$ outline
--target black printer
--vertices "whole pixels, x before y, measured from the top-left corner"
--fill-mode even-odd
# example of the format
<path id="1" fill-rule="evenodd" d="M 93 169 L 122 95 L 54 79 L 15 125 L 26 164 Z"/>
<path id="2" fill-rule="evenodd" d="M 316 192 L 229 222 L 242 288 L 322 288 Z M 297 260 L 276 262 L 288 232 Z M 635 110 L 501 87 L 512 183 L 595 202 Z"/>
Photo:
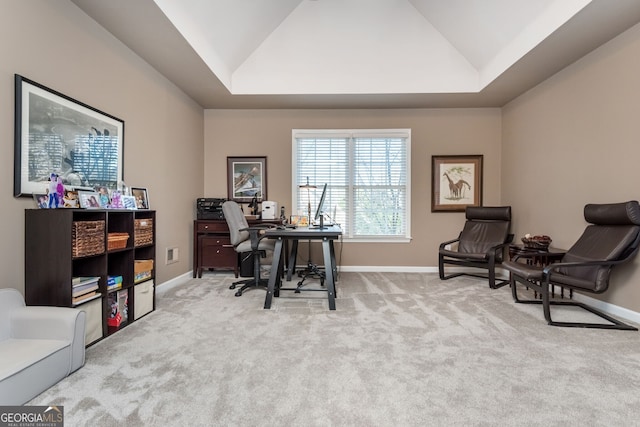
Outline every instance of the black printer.
<path id="1" fill-rule="evenodd" d="M 197 214 L 197 220 L 220 219 L 224 219 L 222 208 L 222 204 L 227 200 L 223 198 L 199 198 L 196 200 Z"/>

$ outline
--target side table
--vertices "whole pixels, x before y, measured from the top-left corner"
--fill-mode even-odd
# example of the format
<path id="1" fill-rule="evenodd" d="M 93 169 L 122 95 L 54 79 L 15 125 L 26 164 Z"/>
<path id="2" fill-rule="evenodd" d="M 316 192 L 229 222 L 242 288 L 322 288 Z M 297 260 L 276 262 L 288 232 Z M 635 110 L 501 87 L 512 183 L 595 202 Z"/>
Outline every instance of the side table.
<path id="1" fill-rule="evenodd" d="M 544 267 L 552 263 L 560 261 L 566 253 L 567 250 L 550 247 L 546 249 L 538 249 L 526 247 L 522 244 L 511 244 L 509 247 L 509 256 L 510 260 L 519 259 L 524 259 L 529 264 Z M 564 288 L 561 287 L 560 297 L 564 299 Z M 569 289 L 569 298 L 572 299 L 573 295 L 573 289 Z M 554 289 L 552 286 L 552 297 L 556 296 Z M 537 298 L 537 292 L 533 294 Z"/>

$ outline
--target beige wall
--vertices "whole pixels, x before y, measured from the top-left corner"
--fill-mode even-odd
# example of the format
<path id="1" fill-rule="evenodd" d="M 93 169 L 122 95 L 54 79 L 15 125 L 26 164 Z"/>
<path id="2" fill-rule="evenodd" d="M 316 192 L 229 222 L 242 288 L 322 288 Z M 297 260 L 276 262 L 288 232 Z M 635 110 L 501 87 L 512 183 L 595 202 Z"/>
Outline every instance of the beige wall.
<path id="1" fill-rule="evenodd" d="M 593 52 L 503 108 L 503 163 L 502 194 L 504 202 L 513 205 L 515 233 L 518 237 L 526 233 L 551 235 L 556 246 L 567 248 L 578 238 L 585 226 L 582 209 L 587 202 L 602 203 L 639 199 L 640 169 L 637 162 L 640 157 L 640 78 L 640 25 L 637 25 L 608 44 Z M 640 256 L 631 263 L 614 270 L 611 289 L 603 295 L 603 299 L 636 312 L 640 311 Z"/>
<path id="2" fill-rule="evenodd" d="M 152 208 L 157 210 L 158 227 L 157 246 L 157 282 L 161 283 L 190 270 L 191 236 L 194 199 L 203 193 L 202 143 L 203 139 L 203 111 L 200 107 L 67 0 L 3 0 L 0 21 L 3 36 L 0 40 L 0 151 L 0 174 L 4 189 L 0 194 L 2 210 L 0 255 L 1 287 L 24 288 L 24 210 L 34 206 L 32 199 L 12 197 L 14 142 L 14 72 L 117 117 L 125 121 L 124 178 L 128 185 L 147 187 Z M 164 266 L 165 247 L 179 247 L 181 255 L 180 263 Z"/>
<path id="3" fill-rule="evenodd" d="M 226 156 L 268 156 L 268 196 L 291 209 L 291 128 L 412 128 L 412 242 L 408 244 L 346 244 L 341 262 L 346 266 L 435 266 L 437 243 L 456 236 L 464 219 L 462 213 L 430 213 L 431 156 L 443 154 L 484 154 L 484 205 L 511 204 L 514 209 L 514 231 L 518 237 L 528 232 L 550 234 L 558 247 L 568 247 L 583 229 L 582 207 L 587 203 L 637 199 L 640 122 L 638 118 L 640 85 L 640 26 L 636 26 L 501 109 L 322 110 L 210 110 L 203 112 L 201 108 L 67 0 L 4 0 L 0 23 L 4 36 L 0 41 L 0 136 L 1 177 L 6 189 L 0 196 L 2 207 L 0 262 L 3 278 L 0 287 L 24 288 L 24 208 L 32 208 L 32 200 L 12 198 L 13 164 L 13 76 L 15 72 L 125 120 L 125 181 L 130 185 L 148 187 L 152 207 L 158 211 L 158 282 L 169 280 L 191 270 L 191 238 L 194 199 L 199 196 L 226 197 Z M 606 301 L 640 312 L 639 259 L 613 273 L 614 287 L 605 296 Z M 165 247 L 180 247 L 180 263 L 164 266 Z"/>
<path id="4" fill-rule="evenodd" d="M 437 247 L 440 242 L 457 237 L 464 221 L 464 213 L 431 213 L 431 156 L 449 154 L 484 154 L 484 204 L 500 204 L 500 186 L 501 114 L 499 109 L 400 109 L 392 110 L 205 110 L 205 195 L 209 197 L 226 197 L 226 156 L 267 156 L 267 170 L 268 198 L 286 206 L 289 216 L 291 205 L 291 130 L 296 129 L 412 128 L 411 164 L 412 196 L 412 242 L 407 244 L 401 243 L 374 244 L 352 243 L 345 244 L 342 254 L 342 266 L 437 266 Z"/>

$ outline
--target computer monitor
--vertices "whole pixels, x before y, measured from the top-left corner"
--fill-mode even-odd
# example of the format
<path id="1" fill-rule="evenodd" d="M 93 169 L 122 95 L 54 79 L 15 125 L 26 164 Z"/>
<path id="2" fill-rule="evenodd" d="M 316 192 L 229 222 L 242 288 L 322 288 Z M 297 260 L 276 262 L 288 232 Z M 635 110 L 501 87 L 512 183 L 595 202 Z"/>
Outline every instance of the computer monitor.
<path id="1" fill-rule="evenodd" d="M 314 218 L 314 222 L 317 224 L 323 217 L 323 207 L 325 202 L 327 189 L 327 183 L 325 183 L 323 187 L 322 195 L 321 196 L 318 203 Z"/>

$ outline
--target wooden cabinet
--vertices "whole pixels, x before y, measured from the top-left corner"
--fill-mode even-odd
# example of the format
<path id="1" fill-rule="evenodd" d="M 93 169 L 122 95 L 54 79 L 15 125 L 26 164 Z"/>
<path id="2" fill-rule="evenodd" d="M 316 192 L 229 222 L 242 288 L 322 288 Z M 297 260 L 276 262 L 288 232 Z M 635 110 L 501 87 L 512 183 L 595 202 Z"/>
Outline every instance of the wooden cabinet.
<path id="1" fill-rule="evenodd" d="M 230 242 L 230 235 L 226 220 L 194 220 L 194 256 L 193 277 L 202 277 L 202 269 L 212 269 L 233 270 L 237 278 L 238 276 L 238 256 Z"/>
<path id="2" fill-rule="evenodd" d="M 239 271 L 239 258 L 230 241 L 230 233 L 226 222 L 223 218 L 222 220 L 195 220 L 193 229 L 194 233 L 193 238 L 194 249 L 193 264 L 193 277 L 202 277 L 202 269 L 217 270 L 232 270 L 237 278 Z M 274 225 L 281 224 L 281 220 L 250 220 L 249 225 L 263 224 Z"/>
<path id="3" fill-rule="evenodd" d="M 85 310 L 87 314 L 86 345 L 90 344 L 125 327 L 155 308 L 155 287 L 153 282 L 155 275 L 155 211 L 145 210 L 35 209 L 25 211 L 25 300 L 28 305 L 39 305 L 75 307 Z M 74 297 L 78 292 L 73 279 L 81 278 L 97 278 L 97 288 L 94 295 Z M 108 289 L 109 276 L 122 278 L 121 284 L 114 289 Z M 141 265 L 150 271 L 137 271 L 137 265 Z M 109 242 L 109 234 L 120 237 Z M 126 241 L 122 238 L 125 234 L 129 236 Z M 117 322 L 116 312 L 121 314 Z"/>

